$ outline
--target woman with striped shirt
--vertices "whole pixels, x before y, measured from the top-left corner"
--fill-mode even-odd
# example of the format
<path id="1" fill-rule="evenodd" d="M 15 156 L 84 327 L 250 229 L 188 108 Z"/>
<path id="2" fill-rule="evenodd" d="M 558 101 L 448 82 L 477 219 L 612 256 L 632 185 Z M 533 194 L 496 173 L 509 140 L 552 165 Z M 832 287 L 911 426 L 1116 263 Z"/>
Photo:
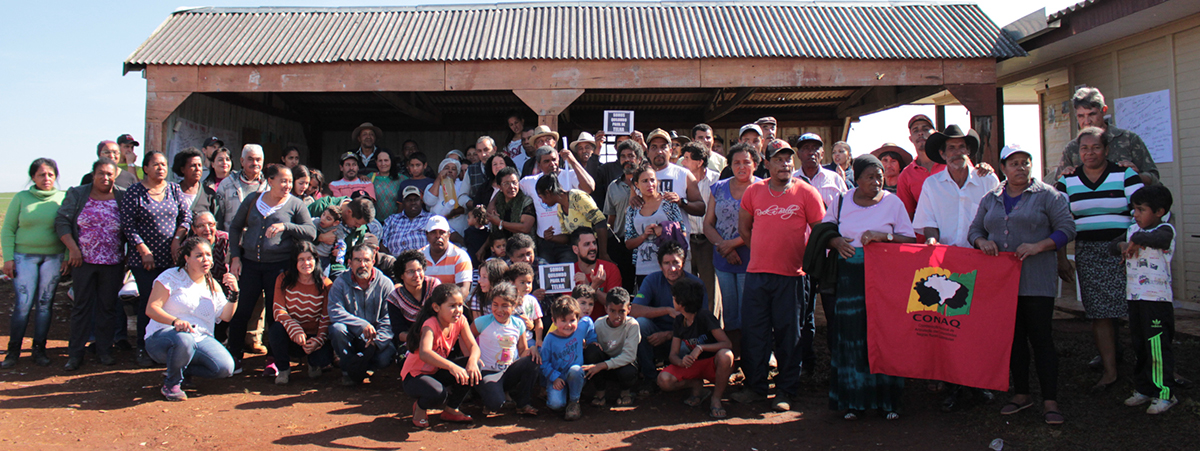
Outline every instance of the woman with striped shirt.
<path id="1" fill-rule="evenodd" d="M 1087 127 L 1080 131 L 1077 137 L 1082 165 L 1058 180 L 1055 188 L 1067 194 L 1077 230 L 1075 253 L 1081 298 L 1088 318 L 1092 319 L 1094 338 L 1105 370 L 1101 380 L 1092 388 L 1093 392 L 1103 391 L 1117 380 L 1115 319 L 1126 316 L 1124 265 L 1120 256 L 1113 256 L 1106 252 L 1109 242 L 1125 233 L 1132 222 L 1130 196 L 1144 185 L 1135 170 L 1107 161 L 1108 137 L 1103 130 L 1095 127 Z M 1059 257 L 1064 279 L 1071 280 L 1071 263 L 1067 261 L 1065 252 L 1060 248 Z"/>
<path id="2" fill-rule="evenodd" d="M 332 283 L 329 279 L 324 277 L 316 262 L 317 253 L 313 244 L 307 241 L 299 241 L 293 252 L 290 264 L 277 278 L 272 310 L 275 322 L 270 325 L 268 332 L 271 348 L 278 370 L 275 380 L 276 385 L 287 385 L 290 377 L 290 355 L 308 356 L 308 376 L 314 379 L 321 376 L 323 368 L 331 364 L 333 360 L 333 353 L 327 334 L 330 321 L 327 311 L 327 292 Z"/>

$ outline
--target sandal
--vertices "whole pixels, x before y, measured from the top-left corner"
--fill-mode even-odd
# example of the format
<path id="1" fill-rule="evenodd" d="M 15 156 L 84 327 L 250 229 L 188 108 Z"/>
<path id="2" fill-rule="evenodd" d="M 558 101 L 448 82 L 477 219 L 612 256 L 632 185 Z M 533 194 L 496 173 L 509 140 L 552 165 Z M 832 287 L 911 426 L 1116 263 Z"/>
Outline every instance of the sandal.
<path id="1" fill-rule="evenodd" d="M 858 419 L 858 415 L 855 412 L 851 411 L 845 414 L 843 418 L 848 421 L 854 421 Z"/>
<path id="2" fill-rule="evenodd" d="M 627 391 L 623 391 L 620 396 L 616 402 L 616 406 L 624 407 L 633 405 L 634 401 L 632 394 Z"/>
<path id="3" fill-rule="evenodd" d="M 530 416 L 538 416 L 538 410 L 530 405 L 525 405 L 525 406 L 517 408 L 516 411 L 519 415 Z"/>
<path id="4" fill-rule="evenodd" d="M 426 418 L 418 420 L 415 413 L 419 410 L 419 406 L 417 402 L 414 402 L 413 409 L 413 418 L 412 423 L 415 427 L 423 429 L 431 427 L 426 412 Z"/>
<path id="5" fill-rule="evenodd" d="M 595 407 L 604 407 L 607 401 L 605 396 L 602 395 L 598 395 L 591 401 L 591 405 Z"/>
<path id="6" fill-rule="evenodd" d="M 1033 402 L 1030 401 L 1025 404 L 1019 404 L 1014 402 L 1010 402 L 1004 405 L 1000 410 L 1000 415 L 1011 415 L 1019 412 L 1033 406 Z"/>
<path id="7" fill-rule="evenodd" d="M 722 407 L 710 407 L 710 417 L 716 419 L 726 419 L 728 415 L 727 411 Z"/>
<path id="8" fill-rule="evenodd" d="M 900 417 L 897 412 L 887 412 L 885 418 L 885 419 L 889 421 L 898 420 Z"/>
<path id="9" fill-rule="evenodd" d="M 1057 411 L 1046 411 L 1043 415 L 1046 423 L 1050 425 L 1062 425 L 1065 421 L 1065 416 Z"/>
<path id="10" fill-rule="evenodd" d="M 473 418 L 471 416 L 458 412 L 443 411 L 440 415 L 440 418 L 444 421 L 452 422 L 457 423 L 469 423 L 473 422 Z"/>
<path id="11" fill-rule="evenodd" d="M 711 390 L 706 389 L 702 389 L 700 392 L 691 396 L 684 401 L 684 404 L 690 407 L 697 407 L 712 394 Z"/>

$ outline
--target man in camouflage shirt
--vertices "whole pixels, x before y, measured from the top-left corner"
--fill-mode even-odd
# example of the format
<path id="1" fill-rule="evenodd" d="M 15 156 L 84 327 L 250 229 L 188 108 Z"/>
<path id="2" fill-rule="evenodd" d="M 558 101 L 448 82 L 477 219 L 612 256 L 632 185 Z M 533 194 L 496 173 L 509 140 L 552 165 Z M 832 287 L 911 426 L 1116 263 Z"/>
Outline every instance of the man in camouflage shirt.
<path id="1" fill-rule="evenodd" d="M 1103 96 L 1097 88 L 1085 87 L 1077 90 L 1072 99 L 1080 129 L 1092 126 L 1103 128 L 1108 139 L 1107 159 L 1123 167 L 1130 168 L 1139 173 L 1144 185 L 1151 185 L 1159 183 L 1159 172 L 1144 141 L 1134 132 L 1118 128 L 1107 123 L 1104 119 L 1104 115 L 1108 110 Z M 1055 167 L 1048 168 L 1045 180 L 1051 183 L 1063 175 L 1070 175 L 1082 162 L 1079 153 L 1079 139 L 1072 139 L 1067 145 L 1062 155 L 1061 162 Z"/>

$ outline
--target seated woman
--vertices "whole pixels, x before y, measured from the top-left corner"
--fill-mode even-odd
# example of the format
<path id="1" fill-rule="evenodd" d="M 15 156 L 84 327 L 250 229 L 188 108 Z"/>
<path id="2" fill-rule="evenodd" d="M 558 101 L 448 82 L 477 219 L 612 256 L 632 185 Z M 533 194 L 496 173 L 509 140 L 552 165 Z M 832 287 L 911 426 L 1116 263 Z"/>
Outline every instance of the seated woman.
<path id="1" fill-rule="evenodd" d="M 333 362 L 333 350 L 326 334 L 330 323 L 327 308 L 327 294 L 332 281 L 324 277 L 317 263 L 315 246 L 310 242 L 299 242 L 293 252 L 290 264 L 277 279 L 272 310 L 275 322 L 270 325 L 268 332 L 269 340 L 278 371 L 275 381 L 276 385 L 286 385 L 290 378 L 290 355 L 307 356 L 309 378 L 314 379 L 320 377 L 324 368 Z"/>
<path id="2" fill-rule="evenodd" d="M 838 262 L 838 279 L 832 327 L 831 359 L 832 373 L 830 379 L 829 405 L 832 410 L 847 410 L 844 419 L 855 420 L 865 409 L 876 409 L 885 413 L 888 420 L 897 420 L 905 378 L 872 373 L 869 366 L 867 342 L 867 314 L 865 304 L 864 247 L 873 242 L 915 243 L 914 231 L 904 205 L 899 198 L 884 189 L 885 166 L 874 156 L 868 154 L 857 157 L 852 164 L 857 186 L 841 196 L 834 205 L 830 205 L 823 222 L 838 224 L 839 237 L 829 240 L 829 248 L 840 255 Z"/>
<path id="3" fill-rule="evenodd" d="M 169 401 L 182 401 L 188 398 L 180 386 L 189 382 L 192 376 L 211 378 L 224 378 L 232 375 L 234 367 L 233 357 L 212 335 L 216 319 L 229 322 L 236 308 L 236 300 L 229 302 L 210 273 L 213 263 L 211 247 L 205 239 L 191 236 L 180 245 L 177 267 L 164 271 L 155 279 L 145 312 L 150 321 L 146 329 L 146 351 L 152 359 L 168 366 L 161 393 Z M 236 293 L 237 282 L 232 274 L 226 274 L 222 283 Z"/>

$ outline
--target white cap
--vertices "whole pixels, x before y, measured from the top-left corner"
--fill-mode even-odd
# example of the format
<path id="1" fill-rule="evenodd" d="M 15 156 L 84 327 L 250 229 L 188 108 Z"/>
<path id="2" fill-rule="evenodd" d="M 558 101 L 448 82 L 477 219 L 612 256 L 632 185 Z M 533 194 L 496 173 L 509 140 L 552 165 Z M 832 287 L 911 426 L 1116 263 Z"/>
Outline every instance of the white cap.
<path id="1" fill-rule="evenodd" d="M 1000 159 L 1002 162 L 1010 156 L 1015 153 L 1024 153 L 1032 159 L 1032 155 L 1029 151 L 1025 150 L 1018 144 L 1012 144 L 1004 146 L 1000 153 Z"/>
<path id="2" fill-rule="evenodd" d="M 431 232 L 435 230 L 440 230 L 450 232 L 450 227 L 445 217 L 439 215 L 435 215 L 430 217 L 425 228 L 425 232 Z"/>

